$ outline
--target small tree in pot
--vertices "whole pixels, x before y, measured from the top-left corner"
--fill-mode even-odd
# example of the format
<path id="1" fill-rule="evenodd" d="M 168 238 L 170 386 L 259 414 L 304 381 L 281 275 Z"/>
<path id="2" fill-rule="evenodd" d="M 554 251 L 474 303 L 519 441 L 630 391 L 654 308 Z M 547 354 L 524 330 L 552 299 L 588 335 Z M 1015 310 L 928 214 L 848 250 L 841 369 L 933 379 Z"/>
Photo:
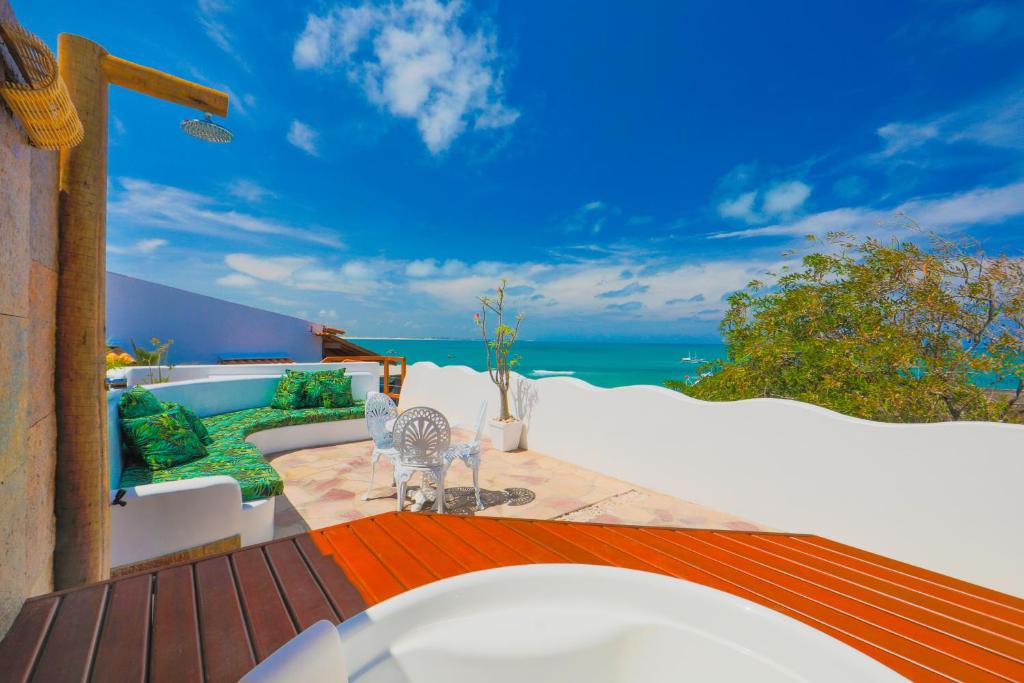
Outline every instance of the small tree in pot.
<path id="1" fill-rule="evenodd" d="M 489 296 L 480 297 L 481 312 L 474 316 L 476 323 L 481 330 L 486 352 L 488 375 L 498 389 L 500 410 L 498 419 L 490 421 L 492 442 L 495 447 L 503 451 L 511 451 L 518 447 L 522 429 L 522 422 L 510 414 L 508 398 L 512 370 L 520 360 L 518 356 L 511 356 L 512 348 L 518 336 L 521 323 L 525 316 L 516 313 L 513 326 L 505 323 L 504 299 L 507 280 L 502 280 L 493 297 Z M 493 332 L 488 332 L 487 317 L 490 312 L 496 316 Z"/>

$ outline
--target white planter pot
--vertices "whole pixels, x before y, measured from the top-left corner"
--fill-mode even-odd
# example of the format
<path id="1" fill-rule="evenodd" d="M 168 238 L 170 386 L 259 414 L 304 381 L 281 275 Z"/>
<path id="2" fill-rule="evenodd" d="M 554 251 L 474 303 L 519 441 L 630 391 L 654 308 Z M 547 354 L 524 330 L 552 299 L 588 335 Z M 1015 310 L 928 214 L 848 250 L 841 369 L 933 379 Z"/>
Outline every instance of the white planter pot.
<path id="1" fill-rule="evenodd" d="M 518 449 L 523 427 L 523 423 L 519 420 L 515 420 L 510 422 L 503 422 L 496 420 L 489 420 L 489 434 L 493 447 L 498 450 L 506 452 Z"/>

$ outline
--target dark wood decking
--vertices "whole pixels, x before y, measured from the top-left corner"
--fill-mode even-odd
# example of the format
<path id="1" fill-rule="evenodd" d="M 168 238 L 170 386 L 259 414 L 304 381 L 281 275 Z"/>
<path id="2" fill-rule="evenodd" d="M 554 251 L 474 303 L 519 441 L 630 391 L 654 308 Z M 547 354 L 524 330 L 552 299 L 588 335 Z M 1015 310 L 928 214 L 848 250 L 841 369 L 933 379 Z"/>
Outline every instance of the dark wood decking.
<path id="1" fill-rule="evenodd" d="M 516 564 L 562 562 L 613 565 L 671 575 L 727 591 L 792 616 L 872 656 L 912 680 L 1024 681 L 1024 601 L 815 536 L 755 532 L 690 530 L 399 513 L 387 513 L 191 563 L 28 600 L 0 647 L 0 681 L 234 681 L 299 631 L 322 618 L 337 623 L 384 599 L 439 579 L 471 571 Z"/>

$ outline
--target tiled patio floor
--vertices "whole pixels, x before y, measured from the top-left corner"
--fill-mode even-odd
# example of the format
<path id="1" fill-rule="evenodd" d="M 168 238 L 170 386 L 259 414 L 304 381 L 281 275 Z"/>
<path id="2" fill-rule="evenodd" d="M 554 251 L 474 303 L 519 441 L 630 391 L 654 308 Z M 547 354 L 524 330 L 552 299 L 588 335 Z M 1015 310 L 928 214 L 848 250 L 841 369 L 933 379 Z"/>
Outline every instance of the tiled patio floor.
<path id="1" fill-rule="evenodd" d="M 485 439 L 479 480 L 486 509 L 475 511 L 471 473 L 460 461 L 453 464 L 446 478 L 446 512 L 489 516 L 722 529 L 759 530 L 761 526 L 734 516 L 656 492 L 528 450 L 506 453 L 491 449 Z M 371 441 L 300 450 L 273 455 L 268 458 L 285 480 L 285 492 L 276 502 L 275 536 L 282 537 L 396 509 L 396 496 L 392 481 L 392 468 L 385 458 L 378 463 L 373 490 L 368 501 L 361 500 L 369 482 Z M 468 440 L 469 433 L 455 428 L 452 441 Z M 418 475 L 412 483 L 408 508 L 419 481 Z"/>

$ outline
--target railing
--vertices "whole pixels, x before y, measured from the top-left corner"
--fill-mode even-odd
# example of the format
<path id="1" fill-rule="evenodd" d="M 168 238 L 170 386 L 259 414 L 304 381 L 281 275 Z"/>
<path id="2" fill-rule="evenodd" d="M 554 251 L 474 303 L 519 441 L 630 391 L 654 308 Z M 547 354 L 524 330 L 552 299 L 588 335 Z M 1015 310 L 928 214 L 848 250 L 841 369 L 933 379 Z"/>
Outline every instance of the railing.
<path id="1" fill-rule="evenodd" d="M 349 362 L 371 362 L 375 361 L 383 364 L 383 378 L 382 393 L 386 394 L 394 399 L 398 400 L 401 387 L 406 375 L 406 361 L 405 357 L 382 356 L 372 355 L 363 355 L 361 356 L 338 356 L 326 357 L 322 359 L 322 363 Z M 398 386 L 395 391 L 391 391 L 390 380 L 390 369 L 391 363 L 395 363 L 400 364 L 400 376 Z"/>

